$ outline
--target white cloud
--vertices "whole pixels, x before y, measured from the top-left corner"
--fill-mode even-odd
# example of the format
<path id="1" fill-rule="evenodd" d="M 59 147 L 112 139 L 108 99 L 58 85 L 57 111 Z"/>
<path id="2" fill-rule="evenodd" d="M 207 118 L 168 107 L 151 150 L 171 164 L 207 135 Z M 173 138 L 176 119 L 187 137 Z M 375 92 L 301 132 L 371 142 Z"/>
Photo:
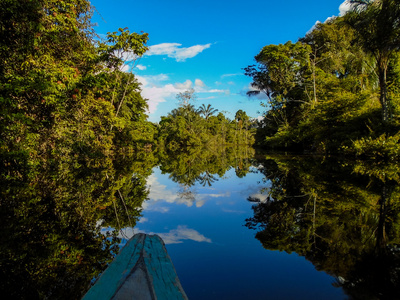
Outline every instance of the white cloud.
<path id="1" fill-rule="evenodd" d="M 242 73 L 236 73 L 232 74 L 223 74 L 221 77 L 222 79 L 227 77 L 231 77 L 243 75 Z"/>
<path id="2" fill-rule="evenodd" d="M 197 93 L 223 93 L 229 95 L 230 91 L 229 90 L 215 89 L 208 89 L 205 83 L 200 79 L 195 79 L 194 83 L 189 79 L 183 82 L 173 83 L 167 83 L 164 81 L 170 81 L 169 75 L 164 74 L 157 75 L 149 76 L 144 76 L 136 75 L 136 77 L 141 84 L 142 92 L 142 96 L 146 99 L 148 99 L 149 113 L 154 113 L 157 109 L 158 104 L 165 102 L 169 99 L 175 98 L 178 93 L 183 92 L 193 87 Z"/>
<path id="3" fill-rule="evenodd" d="M 195 79 L 195 87 L 197 87 L 202 88 L 206 86 L 204 82 L 203 81 L 199 79 Z"/>
<path id="4" fill-rule="evenodd" d="M 140 70 L 145 70 L 148 68 L 146 66 L 138 64 L 136 67 Z"/>
<path id="5" fill-rule="evenodd" d="M 352 5 L 349 0 L 345 0 L 339 7 L 339 11 L 340 11 L 339 15 L 342 16 L 344 16 L 347 12 L 351 10 L 352 6 Z"/>
<path id="6" fill-rule="evenodd" d="M 154 76 L 135 76 L 142 85 L 142 96 L 147 99 L 148 99 L 149 111 L 151 113 L 155 112 L 159 103 L 165 102 L 167 98 L 173 95 L 178 93 L 180 91 L 172 84 L 162 84 L 162 82 L 169 79 L 167 75 L 163 74 L 161 74 Z"/>
<path id="7" fill-rule="evenodd" d="M 149 56 L 154 55 L 167 55 L 171 57 L 173 57 L 173 56 L 176 51 L 182 45 L 178 43 L 161 43 L 161 44 L 150 46 L 148 51 L 147 51 L 145 55 Z"/>
<path id="8" fill-rule="evenodd" d="M 211 96 L 207 97 L 197 98 L 200 100 L 209 100 L 217 98 L 214 96 Z"/>
<path id="9" fill-rule="evenodd" d="M 169 80 L 169 76 L 165 74 L 157 74 L 159 75 L 154 75 L 144 76 L 136 75 L 136 77 L 143 86 L 159 86 L 161 82 Z"/>
<path id="10" fill-rule="evenodd" d="M 339 7 L 339 16 L 344 16 L 347 12 L 351 10 L 354 4 L 351 4 L 349 0 L 345 0 Z M 316 27 L 317 24 L 321 23 L 320 21 L 316 21 L 316 22 L 307 32 L 307 34 L 311 33 Z M 331 16 L 326 19 L 324 23 L 326 23 L 335 19 L 338 16 Z"/>
<path id="11" fill-rule="evenodd" d="M 191 80 L 187 80 L 183 83 L 177 83 L 174 85 L 177 89 L 182 90 L 187 90 L 191 88 L 192 88 L 192 84 L 193 84 Z"/>
<path id="12" fill-rule="evenodd" d="M 189 58 L 193 58 L 194 57 L 206 49 L 210 48 L 211 44 L 200 45 L 196 45 L 186 48 L 182 46 L 181 48 L 182 44 L 176 43 L 161 43 L 161 44 L 150 46 L 148 51 L 144 54 L 147 56 L 158 55 L 166 55 L 171 58 L 174 58 L 177 62 L 182 62 Z"/>
<path id="13" fill-rule="evenodd" d="M 228 90 L 214 89 L 210 89 L 212 90 L 208 90 L 207 92 L 212 93 L 221 93 L 230 94 L 230 91 Z"/>

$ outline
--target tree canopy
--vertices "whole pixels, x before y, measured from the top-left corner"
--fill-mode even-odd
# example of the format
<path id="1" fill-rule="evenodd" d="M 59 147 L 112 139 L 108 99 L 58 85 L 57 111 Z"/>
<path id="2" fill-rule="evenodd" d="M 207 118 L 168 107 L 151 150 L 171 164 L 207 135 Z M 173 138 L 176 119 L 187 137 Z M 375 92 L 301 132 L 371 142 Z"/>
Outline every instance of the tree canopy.
<path id="1" fill-rule="evenodd" d="M 396 151 L 397 146 L 389 143 L 383 146 L 380 141 L 392 139 L 397 140 L 400 127 L 399 100 L 398 94 L 400 73 L 398 73 L 399 53 L 396 40 L 397 12 L 400 8 L 396 1 L 354 1 L 353 10 L 343 17 L 332 18 L 324 23 L 319 23 L 304 37 L 295 43 L 289 42 L 278 45 L 267 45 L 255 56 L 256 64 L 245 68 L 245 74 L 253 78 L 252 89 L 247 93 L 251 96 L 255 94 L 264 93 L 267 97 L 264 116 L 258 127 L 257 140 L 258 145 L 269 148 L 288 149 L 296 151 L 307 151 L 377 157 L 376 152 L 372 153 L 363 141 L 369 140 L 369 145 L 374 144 L 378 149 L 380 157 L 388 157 L 385 153 Z M 383 38 L 384 26 L 391 27 Z M 399 158 L 398 153 L 390 159 Z"/>

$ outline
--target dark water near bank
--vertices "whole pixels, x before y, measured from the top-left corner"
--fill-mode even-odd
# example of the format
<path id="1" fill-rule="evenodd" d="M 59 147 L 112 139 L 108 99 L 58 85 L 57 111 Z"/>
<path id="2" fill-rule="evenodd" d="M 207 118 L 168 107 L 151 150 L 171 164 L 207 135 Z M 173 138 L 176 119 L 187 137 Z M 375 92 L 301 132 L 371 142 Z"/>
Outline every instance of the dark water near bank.
<path id="1" fill-rule="evenodd" d="M 7 299 L 79 299 L 89 287 L 91 281 L 104 269 L 120 246 L 135 232 L 158 233 L 164 240 L 184 289 L 190 299 L 400 299 L 400 209 L 399 166 L 357 161 L 351 162 L 336 158 L 257 154 L 251 149 L 224 149 L 209 151 L 198 149 L 190 153 L 176 155 L 145 153 L 98 158 L 78 157 L 67 158 L 63 161 L 31 164 L 8 164 L 2 171 L 2 185 L 0 213 L 2 230 L 0 249 L 0 288 Z"/>

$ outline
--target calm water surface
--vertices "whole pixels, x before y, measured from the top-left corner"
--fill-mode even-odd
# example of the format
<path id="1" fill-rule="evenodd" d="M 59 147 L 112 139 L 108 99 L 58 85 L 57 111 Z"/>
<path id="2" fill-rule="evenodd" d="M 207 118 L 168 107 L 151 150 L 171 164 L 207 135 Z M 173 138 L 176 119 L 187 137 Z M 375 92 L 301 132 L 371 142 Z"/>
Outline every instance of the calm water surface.
<path id="1" fill-rule="evenodd" d="M 149 201 L 145 202 L 143 215 L 133 232 L 156 233 L 162 237 L 175 266 L 179 277 L 189 299 L 344 299 L 345 296 L 341 288 L 334 287 L 335 278 L 322 271 L 317 271 L 311 262 L 295 253 L 290 254 L 283 252 L 266 250 L 255 237 L 256 232 L 245 227 L 246 219 L 253 216 L 252 203 L 247 200 L 248 196 L 260 198 L 263 202 L 269 193 L 270 181 L 264 181 L 264 175 L 258 172 L 257 168 L 251 167 L 246 176 L 239 178 L 232 167 L 220 178 L 217 174 L 210 186 L 206 183 L 197 182 L 192 186 L 186 187 L 172 181 L 169 174 L 162 174 L 159 168 L 155 168 L 148 181 L 150 188 Z"/>
<path id="2" fill-rule="evenodd" d="M 14 160 L 0 170 L 0 228 L 0 292 L 7 299 L 80 299 L 90 287 L 91 282 L 107 267 L 120 247 L 135 233 L 141 232 L 161 235 L 189 299 L 400 299 L 400 165 L 379 162 L 351 161 L 326 157 L 255 154 L 253 149 L 231 148 L 210 150 L 192 149 L 190 153 L 175 154 L 144 152 L 100 156 L 84 155 L 65 156 L 57 160 L 34 161 L 27 163 Z"/>

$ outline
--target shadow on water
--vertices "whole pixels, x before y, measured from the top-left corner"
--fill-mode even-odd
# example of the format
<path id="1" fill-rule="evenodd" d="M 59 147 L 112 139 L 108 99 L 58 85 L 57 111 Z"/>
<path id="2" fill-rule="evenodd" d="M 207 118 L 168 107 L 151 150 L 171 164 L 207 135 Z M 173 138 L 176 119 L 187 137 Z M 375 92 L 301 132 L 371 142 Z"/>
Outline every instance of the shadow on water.
<path id="1" fill-rule="evenodd" d="M 226 173 L 234 168 L 236 178 L 242 178 L 251 173 L 261 173 L 264 178 L 263 198 L 248 197 L 252 204 L 252 217 L 246 219 L 245 226 L 256 231 L 256 237 L 265 249 L 296 253 L 310 261 L 317 270 L 324 271 L 337 279 L 334 286 L 341 287 L 351 299 L 400 299 L 400 166 L 361 161 L 353 162 L 329 158 L 267 155 L 258 155 L 250 148 L 229 148 L 207 149 L 194 148 L 181 153 L 143 152 L 117 154 L 60 156 L 55 159 L 33 159 L 25 156 L 5 155 L 1 158 L 0 224 L 2 231 L 0 245 L 0 289 L 7 299 L 79 299 L 88 289 L 92 280 L 100 274 L 118 251 L 121 238 L 120 229 L 135 226 L 141 214 L 142 205 L 149 195 L 147 180 L 156 166 L 174 182 L 179 185 L 178 196 L 193 202 L 196 196 L 195 186 L 209 188 L 221 181 Z M 104 228 L 113 228 L 105 233 Z"/>
<path id="2" fill-rule="evenodd" d="M 252 208 L 254 213 L 253 217 L 246 219 L 246 227 L 257 230 L 256 237 L 266 249 L 298 253 L 314 264 L 316 269 L 324 271 L 336 278 L 335 286 L 342 287 L 348 296 L 353 299 L 400 299 L 400 191 L 399 182 L 400 166 L 361 161 L 352 162 L 330 158 L 263 155 L 258 161 L 260 171 L 271 184 L 266 199 L 247 199 L 255 203 Z"/>
<path id="3" fill-rule="evenodd" d="M 87 290 L 91 282 L 107 265 L 118 251 L 118 229 L 101 235 L 99 224 L 117 229 L 128 226 L 134 226 L 140 214 L 140 207 L 147 195 L 146 178 L 151 172 L 145 157 L 134 155 L 117 156 L 112 154 L 93 157 L 84 154 L 59 157 L 55 159 L 33 159 L 25 157 L 16 157 L 10 154 L 2 157 L 1 178 L 0 226 L 2 231 L 0 245 L 0 289 L 5 299 L 79 299 Z"/>
<path id="4" fill-rule="evenodd" d="M 250 165 L 249 157 L 255 152 L 249 148 L 238 150 L 222 148 L 218 150 L 195 149 L 182 153 L 170 153 L 145 151 L 117 153 L 109 153 L 58 155 L 48 158 L 27 156 L 23 154 L 3 153 L 0 159 L 0 224 L 2 231 L 0 242 L 0 288 L 2 295 L 8 299 L 79 299 L 88 289 L 93 281 L 107 266 L 118 252 L 121 240 L 124 236 L 123 228 L 133 228 L 141 214 L 143 202 L 148 198 L 149 190 L 147 180 L 153 169 L 157 165 L 182 187 L 182 197 L 192 197 L 190 188 L 196 182 L 206 185 L 210 185 L 232 167 L 238 165 L 237 171 L 246 174 Z"/>

